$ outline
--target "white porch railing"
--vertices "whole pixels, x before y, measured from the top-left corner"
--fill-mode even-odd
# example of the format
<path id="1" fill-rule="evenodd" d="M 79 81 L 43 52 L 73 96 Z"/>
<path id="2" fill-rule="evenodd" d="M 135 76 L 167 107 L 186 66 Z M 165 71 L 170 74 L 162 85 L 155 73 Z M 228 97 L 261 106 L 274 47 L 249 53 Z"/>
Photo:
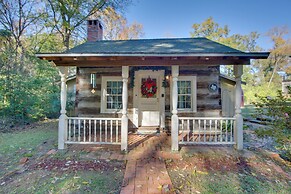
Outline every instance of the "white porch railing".
<path id="1" fill-rule="evenodd" d="M 68 117 L 68 126 L 65 141 L 66 144 L 121 144 L 121 118 L 92 118 L 72 117 Z"/>
<path id="2" fill-rule="evenodd" d="M 220 118 L 188 117 L 179 117 L 179 144 L 207 144 L 211 145 L 224 144 L 235 144 L 234 135 L 235 118 Z"/>

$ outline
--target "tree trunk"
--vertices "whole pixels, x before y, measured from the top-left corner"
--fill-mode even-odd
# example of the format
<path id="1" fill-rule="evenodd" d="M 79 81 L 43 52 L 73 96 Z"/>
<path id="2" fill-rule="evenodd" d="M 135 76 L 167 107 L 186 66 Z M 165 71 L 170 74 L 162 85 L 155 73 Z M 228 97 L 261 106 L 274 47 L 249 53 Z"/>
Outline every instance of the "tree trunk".
<path id="1" fill-rule="evenodd" d="M 69 50 L 70 46 L 70 34 L 68 33 L 65 34 L 64 45 L 66 49 L 66 51 Z"/>
<path id="2" fill-rule="evenodd" d="M 268 84 L 268 88 L 269 88 L 275 73 L 277 68 L 278 62 L 278 60 L 276 60 L 274 69 L 271 77 Z"/>

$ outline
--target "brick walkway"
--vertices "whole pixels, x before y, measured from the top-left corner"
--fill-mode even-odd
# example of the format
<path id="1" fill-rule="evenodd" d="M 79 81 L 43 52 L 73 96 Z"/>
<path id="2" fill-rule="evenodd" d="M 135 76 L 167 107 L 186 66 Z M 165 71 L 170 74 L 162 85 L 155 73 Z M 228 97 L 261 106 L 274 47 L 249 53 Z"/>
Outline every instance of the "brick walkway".
<path id="1" fill-rule="evenodd" d="M 146 194 L 175 193 L 171 191 L 172 187 L 172 183 L 166 169 L 164 158 L 180 158 L 179 154 L 173 154 L 169 152 L 170 148 L 167 145 L 168 137 L 166 133 L 162 133 L 158 136 L 153 136 L 149 138 L 145 141 L 129 152 L 126 158 L 127 160 L 127 164 L 122 186 L 121 194 Z"/>
<path id="2" fill-rule="evenodd" d="M 108 145 L 103 146 L 87 145 L 71 145 L 68 150 L 75 151 L 83 151 L 89 153 L 83 156 L 83 157 L 95 159 L 123 160 L 127 162 L 121 192 L 121 194 L 151 194 L 172 193 L 172 184 L 169 176 L 167 172 L 164 160 L 167 159 L 173 159 L 177 160 L 181 159 L 180 153 L 171 153 L 171 138 L 166 133 L 162 133 L 159 135 L 145 135 L 129 134 L 128 145 L 129 143 L 129 153 L 125 155 L 120 153 L 120 146 Z"/>

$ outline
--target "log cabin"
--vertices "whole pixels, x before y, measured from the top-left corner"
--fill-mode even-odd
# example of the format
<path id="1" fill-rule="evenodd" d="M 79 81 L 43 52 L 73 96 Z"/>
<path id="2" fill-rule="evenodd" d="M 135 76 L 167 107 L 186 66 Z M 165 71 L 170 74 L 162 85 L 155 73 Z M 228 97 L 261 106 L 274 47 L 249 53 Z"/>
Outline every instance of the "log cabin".
<path id="1" fill-rule="evenodd" d="M 170 131 L 171 139 L 171 147 L 173 151 L 179 150 L 179 146 L 200 144 L 205 145 L 233 145 L 239 150 L 243 149 L 243 119 L 241 113 L 241 77 L 243 73 L 243 66 L 250 64 L 251 59 L 266 59 L 270 53 L 264 52 L 243 52 L 205 38 L 177 38 L 122 40 L 102 40 L 103 28 L 99 20 L 87 20 L 87 42 L 62 53 L 40 53 L 36 55 L 41 59 L 52 61 L 59 69 L 61 80 L 61 114 L 59 119 L 58 148 L 63 149 L 69 144 L 118 144 L 123 151 L 128 151 L 128 133 L 158 133 L 162 131 Z M 66 82 L 69 66 L 77 67 L 76 78 L 75 111 L 75 117 L 67 116 L 66 105 Z M 228 89 L 221 81 L 220 70 L 220 65 L 232 65 L 234 74 L 232 89 Z M 230 111 L 223 111 L 222 104 L 233 104 Z M 223 91 L 231 91 L 225 95 Z"/>

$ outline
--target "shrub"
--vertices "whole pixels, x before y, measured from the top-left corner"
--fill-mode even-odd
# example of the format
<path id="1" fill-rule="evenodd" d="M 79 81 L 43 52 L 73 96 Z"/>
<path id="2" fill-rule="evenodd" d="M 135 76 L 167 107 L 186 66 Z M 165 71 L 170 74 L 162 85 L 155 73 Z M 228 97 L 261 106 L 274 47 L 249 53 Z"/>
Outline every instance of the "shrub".
<path id="1" fill-rule="evenodd" d="M 271 128 L 258 129 L 256 132 L 258 136 L 262 137 L 267 136 L 273 137 L 278 144 L 278 149 L 282 151 L 282 155 L 291 162 L 291 105 L 291 99 L 287 98 L 282 95 L 281 91 L 278 91 L 276 97 L 262 96 L 257 96 L 258 101 L 254 103 L 258 108 L 257 113 L 269 117 L 272 122 L 270 122 Z"/>

